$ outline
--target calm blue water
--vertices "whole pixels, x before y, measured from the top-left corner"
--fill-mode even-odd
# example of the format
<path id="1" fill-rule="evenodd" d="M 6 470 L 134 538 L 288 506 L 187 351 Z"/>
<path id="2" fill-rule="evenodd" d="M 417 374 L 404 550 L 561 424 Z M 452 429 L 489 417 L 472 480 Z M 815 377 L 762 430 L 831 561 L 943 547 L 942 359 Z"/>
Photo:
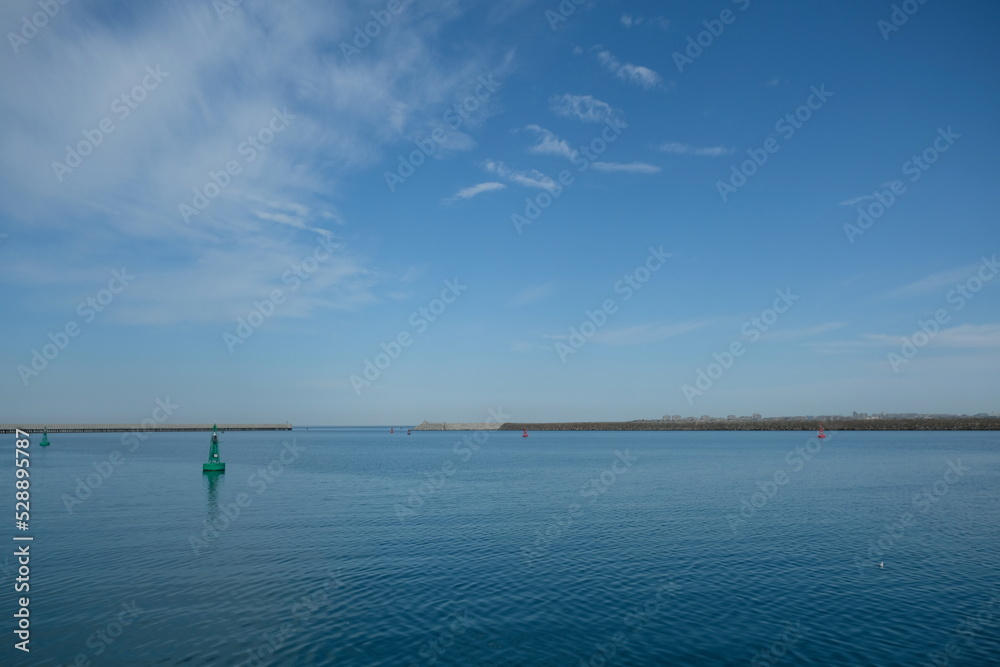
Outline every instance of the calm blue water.
<path id="1" fill-rule="evenodd" d="M 948 664 L 997 665 L 1000 648 L 1000 444 L 999 433 L 834 433 L 824 442 L 807 433 L 668 432 L 664 433 L 478 433 L 402 433 L 380 428 L 222 434 L 225 476 L 202 475 L 209 434 L 157 434 L 123 444 L 121 434 L 54 434 L 48 450 L 32 445 L 31 657 L 12 649 L 14 557 L 4 560 L 2 664 L 247 665 L 631 665 L 656 664 L 921 665 L 953 643 Z M 4 480 L 12 480 L 12 456 L 3 456 Z"/>

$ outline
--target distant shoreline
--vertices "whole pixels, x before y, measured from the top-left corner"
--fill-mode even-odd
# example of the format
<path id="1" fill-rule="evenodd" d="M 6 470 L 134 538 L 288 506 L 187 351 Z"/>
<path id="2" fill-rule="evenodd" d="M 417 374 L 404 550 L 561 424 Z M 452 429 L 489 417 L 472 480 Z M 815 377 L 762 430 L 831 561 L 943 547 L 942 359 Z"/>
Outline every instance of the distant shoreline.
<path id="1" fill-rule="evenodd" d="M 503 423 L 498 430 L 511 431 L 742 431 L 817 431 L 821 423 L 827 431 L 989 431 L 1000 430 L 1000 418 L 990 417 L 960 418 L 866 419 L 808 420 L 755 420 L 668 421 L 588 422 L 524 423 Z"/>

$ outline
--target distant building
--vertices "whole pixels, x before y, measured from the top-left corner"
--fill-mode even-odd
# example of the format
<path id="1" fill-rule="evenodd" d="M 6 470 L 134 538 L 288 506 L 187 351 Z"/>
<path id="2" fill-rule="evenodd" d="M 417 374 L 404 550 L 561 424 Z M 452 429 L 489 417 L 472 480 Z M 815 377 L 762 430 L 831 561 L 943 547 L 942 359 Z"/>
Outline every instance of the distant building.
<path id="1" fill-rule="evenodd" d="M 753 413 L 752 418 L 752 420 L 756 421 L 760 421 L 762 418 L 760 413 Z"/>
<path id="2" fill-rule="evenodd" d="M 737 419 L 736 415 L 733 415 L 731 414 L 727 416 L 727 420 L 728 420 L 732 421 Z"/>

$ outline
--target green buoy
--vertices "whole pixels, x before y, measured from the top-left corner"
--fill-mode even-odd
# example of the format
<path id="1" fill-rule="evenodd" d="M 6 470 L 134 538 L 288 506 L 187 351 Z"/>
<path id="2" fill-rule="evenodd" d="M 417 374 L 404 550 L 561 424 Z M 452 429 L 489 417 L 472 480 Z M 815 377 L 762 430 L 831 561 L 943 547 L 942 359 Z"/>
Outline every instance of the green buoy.
<path id="1" fill-rule="evenodd" d="M 225 473 L 225 463 L 220 460 L 219 455 L 219 443 L 217 431 L 217 425 L 213 425 L 213 431 L 211 439 L 208 461 L 203 464 L 203 472 L 210 472 Z"/>
<path id="2" fill-rule="evenodd" d="M 50 446 L 50 442 L 48 441 L 47 434 L 47 429 L 43 429 L 43 437 L 40 443 L 39 442 L 39 446 L 44 447 Z"/>

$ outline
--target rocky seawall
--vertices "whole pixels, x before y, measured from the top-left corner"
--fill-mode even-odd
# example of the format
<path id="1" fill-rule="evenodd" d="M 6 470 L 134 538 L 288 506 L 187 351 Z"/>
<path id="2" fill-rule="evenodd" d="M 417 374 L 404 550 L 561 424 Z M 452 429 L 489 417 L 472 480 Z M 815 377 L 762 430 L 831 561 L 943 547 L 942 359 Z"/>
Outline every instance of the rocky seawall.
<path id="1" fill-rule="evenodd" d="M 698 430 L 719 431 L 816 431 L 821 422 L 827 431 L 931 431 L 1000 430 L 1000 418 L 988 417 L 969 417 L 963 418 L 866 419 L 841 419 L 822 422 L 815 420 L 776 420 L 658 421 L 594 422 L 536 423 L 505 423 L 500 426 L 500 430 L 519 431 L 525 428 L 529 431 L 694 431 Z"/>
<path id="2" fill-rule="evenodd" d="M 16 429 L 30 433 L 39 433 L 46 429 L 48 433 L 86 433 L 109 432 L 183 432 L 212 431 L 214 426 L 220 431 L 262 431 L 293 430 L 291 423 L 277 424 L 179 424 L 157 423 L 148 418 L 145 422 L 137 424 L 57 424 L 53 423 L 43 424 L 0 424 L 0 433 L 15 433 Z"/>
<path id="3" fill-rule="evenodd" d="M 425 421 L 413 428 L 414 431 L 463 431 L 497 430 L 501 428 L 501 424 L 493 422 L 491 423 L 441 423 L 439 422 L 433 423 Z"/>

